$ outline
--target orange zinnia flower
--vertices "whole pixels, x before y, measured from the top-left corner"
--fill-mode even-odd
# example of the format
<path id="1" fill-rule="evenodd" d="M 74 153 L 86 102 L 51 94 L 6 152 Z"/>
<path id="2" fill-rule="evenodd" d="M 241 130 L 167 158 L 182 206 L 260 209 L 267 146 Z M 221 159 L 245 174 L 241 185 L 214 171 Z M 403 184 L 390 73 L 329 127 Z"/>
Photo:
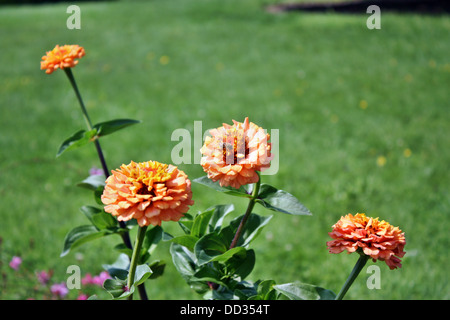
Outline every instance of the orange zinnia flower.
<path id="1" fill-rule="evenodd" d="M 270 152 L 272 144 L 268 142 L 270 135 L 266 133 L 264 129 L 249 121 L 247 117 L 243 123 L 233 120 L 234 125 L 223 124 L 223 126 L 209 131 L 212 136 L 207 136 L 204 144 L 200 151 L 203 156 L 200 163 L 210 179 L 214 181 L 219 181 L 221 186 L 230 186 L 237 189 L 244 185 L 257 182 L 259 177 L 256 171 L 261 171 L 270 167 L 270 163 L 272 156 Z"/>
<path id="2" fill-rule="evenodd" d="M 41 66 L 41 70 L 46 70 L 46 74 L 50 74 L 57 69 L 60 68 L 60 69 L 69 68 L 76 66 L 78 62 L 77 58 L 82 58 L 85 54 L 84 48 L 77 45 L 66 45 L 62 46 L 56 45 L 52 51 L 48 51 L 45 56 L 42 57 Z"/>
<path id="3" fill-rule="evenodd" d="M 375 263 L 376 260 L 385 261 L 391 270 L 402 266 L 399 258 L 403 257 L 405 253 L 403 249 L 406 243 L 404 234 L 398 227 L 394 227 L 384 220 L 380 221 L 376 218 L 367 217 L 364 213 L 358 213 L 354 216 L 349 214 L 342 218 L 332 227 L 333 231 L 328 234 L 335 240 L 326 242 L 330 253 L 340 253 L 346 249 L 350 254 L 360 248 L 364 254 L 371 257 Z"/>
<path id="4" fill-rule="evenodd" d="M 101 199 L 105 206 L 105 211 L 117 217 L 118 221 L 126 221 L 135 218 L 140 226 L 157 225 L 161 225 L 161 221 L 178 221 L 188 210 L 190 205 L 194 203 L 192 200 L 191 183 L 186 174 L 175 166 L 160 163 L 155 161 L 151 161 L 140 163 L 136 163 L 132 161 L 129 165 L 122 165 L 118 170 L 112 170 L 112 175 L 107 178 L 103 194 Z"/>

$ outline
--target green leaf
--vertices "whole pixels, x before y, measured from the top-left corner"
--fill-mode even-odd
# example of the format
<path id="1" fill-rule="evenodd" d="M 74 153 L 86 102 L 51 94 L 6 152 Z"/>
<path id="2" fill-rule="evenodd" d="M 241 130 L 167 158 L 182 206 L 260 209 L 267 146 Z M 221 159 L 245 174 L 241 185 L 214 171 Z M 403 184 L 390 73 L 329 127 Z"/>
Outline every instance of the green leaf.
<path id="1" fill-rule="evenodd" d="M 214 182 L 206 176 L 204 176 L 193 180 L 193 182 L 195 182 L 211 188 L 217 191 L 225 193 L 230 195 L 242 197 L 251 198 L 252 196 L 251 194 L 246 191 L 244 187 L 239 188 L 241 189 L 237 189 L 230 187 L 221 187 L 218 181 Z"/>
<path id="2" fill-rule="evenodd" d="M 163 231 L 162 227 L 158 226 L 154 226 L 153 228 L 149 228 L 146 232 L 142 246 L 141 252 L 141 256 L 148 252 L 150 254 L 153 252 L 157 245 L 161 240 L 163 236 Z"/>
<path id="3" fill-rule="evenodd" d="M 91 222 L 98 230 L 113 229 L 118 227 L 118 225 L 117 221 L 111 214 L 107 213 L 106 212 L 95 207 L 89 206 L 82 206 L 80 209 L 87 217 Z"/>
<path id="4" fill-rule="evenodd" d="M 233 269 L 234 274 L 240 277 L 241 279 L 242 280 L 246 278 L 252 271 L 255 265 L 255 253 L 253 249 L 249 249 L 251 250 L 246 250 L 246 252 L 245 256 L 234 256 L 229 260 L 227 261 L 228 267 Z"/>
<path id="5" fill-rule="evenodd" d="M 141 264 L 136 267 L 135 275 L 134 280 L 133 286 L 137 286 L 144 282 L 146 279 L 150 277 L 153 272 L 147 264 Z"/>
<path id="6" fill-rule="evenodd" d="M 208 281 L 213 282 L 220 285 L 227 286 L 226 283 L 223 282 L 221 273 L 219 271 L 208 266 L 203 266 L 205 267 L 200 268 L 193 276 L 191 279 L 192 282 L 204 282 Z"/>
<path id="7" fill-rule="evenodd" d="M 215 257 L 220 255 L 226 252 L 228 248 L 228 246 L 224 241 L 222 237 L 215 233 L 209 233 L 204 236 L 195 244 L 194 251 L 196 257 L 198 261 L 197 264 L 200 266 L 209 262 Z"/>
<path id="8" fill-rule="evenodd" d="M 70 231 L 66 236 L 64 242 L 63 250 L 60 256 L 62 257 L 68 254 L 72 250 L 80 246 L 85 243 L 102 237 L 111 233 L 104 230 L 98 231 L 96 227 L 92 225 L 84 225 L 75 228 Z"/>
<path id="9" fill-rule="evenodd" d="M 261 184 L 260 190 L 257 198 L 257 202 L 262 205 L 266 208 L 271 210 L 294 215 L 311 215 L 311 212 L 302 204 L 298 200 L 298 199 L 291 194 L 283 190 L 279 190 L 272 186 L 265 184 Z"/>
<path id="10" fill-rule="evenodd" d="M 93 128 L 97 130 L 99 138 L 100 137 L 105 136 L 110 134 L 127 127 L 134 124 L 140 123 L 142 121 L 127 119 L 115 119 L 117 120 L 112 120 L 104 122 L 99 123 L 94 125 Z"/>
<path id="11" fill-rule="evenodd" d="M 114 247 L 114 249 L 120 252 L 125 254 L 130 257 L 132 256 L 132 249 L 128 248 L 124 243 L 120 243 Z"/>
<path id="12" fill-rule="evenodd" d="M 203 212 L 196 216 L 193 223 L 190 234 L 195 237 L 199 238 L 203 236 L 207 230 L 211 217 L 213 214 L 214 210 L 210 210 Z"/>
<path id="13" fill-rule="evenodd" d="M 232 204 L 227 204 L 225 205 L 217 205 L 211 208 L 209 208 L 214 210 L 209 223 L 209 232 L 219 231 L 221 227 L 224 219 L 228 214 L 234 211 L 234 205 Z"/>
<path id="14" fill-rule="evenodd" d="M 110 277 L 115 277 L 122 280 L 126 280 L 128 275 L 128 271 L 130 263 L 130 259 L 128 255 L 121 253 L 117 259 L 113 264 L 103 264 L 102 267 L 112 276 Z"/>
<path id="15" fill-rule="evenodd" d="M 98 188 L 100 187 L 104 187 L 105 185 L 105 179 L 104 175 L 92 175 L 90 176 L 81 182 L 78 183 L 77 186 L 88 189 L 94 191 Z"/>
<path id="16" fill-rule="evenodd" d="M 179 244 L 186 247 L 191 251 L 194 251 L 194 247 L 199 238 L 189 235 L 181 235 L 183 236 L 178 236 L 171 239 L 172 242 Z"/>
<path id="17" fill-rule="evenodd" d="M 110 293 L 114 300 L 115 299 L 120 299 L 125 298 L 132 294 L 133 294 L 134 290 L 135 287 L 130 288 L 130 290 L 126 290 L 126 280 L 110 279 L 106 279 L 104 283 L 103 284 L 103 288 L 109 293 Z"/>
<path id="18" fill-rule="evenodd" d="M 271 220 L 272 216 L 264 217 L 251 213 L 248 218 L 241 235 L 237 243 L 237 246 L 248 246 L 259 234 L 264 226 Z M 219 233 L 223 239 L 227 239 L 231 244 L 231 242 L 242 219 L 244 215 L 241 215 L 230 222 L 230 225 L 222 229 Z"/>
<path id="19" fill-rule="evenodd" d="M 170 247 L 170 251 L 174 265 L 177 270 L 184 279 L 188 282 L 195 273 L 196 264 L 196 260 L 195 255 L 191 252 L 185 247 L 181 245 L 176 243 L 172 243 Z"/>
<path id="20" fill-rule="evenodd" d="M 336 296 L 332 291 L 314 285 L 295 282 L 293 283 L 290 283 L 278 285 L 274 285 L 273 288 L 287 297 L 292 300 L 334 300 Z"/>
<path id="21" fill-rule="evenodd" d="M 150 275 L 149 279 L 155 279 L 163 275 L 165 268 L 166 264 L 164 261 L 156 260 L 149 264 L 150 269 L 152 270 L 152 274 Z"/>
<path id="22" fill-rule="evenodd" d="M 63 142 L 59 148 L 58 152 L 56 156 L 59 157 L 63 152 L 80 147 L 94 140 L 97 133 L 97 129 L 93 129 L 89 131 L 83 130 L 81 130 L 77 132 Z"/>
<path id="23" fill-rule="evenodd" d="M 104 187 L 105 186 L 99 186 L 94 192 L 94 199 L 98 205 L 104 205 L 101 199 L 102 193 L 103 195 Z M 133 220 L 135 220 L 134 218 Z"/>
<path id="24" fill-rule="evenodd" d="M 246 255 L 246 249 L 242 247 L 236 247 L 226 251 L 222 254 L 214 257 L 209 261 L 208 262 L 216 261 L 220 263 L 225 263 L 232 258 L 237 256 L 241 258 L 245 257 Z"/>
<path id="25" fill-rule="evenodd" d="M 261 300 L 276 300 L 278 294 L 276 290 L 274 288 L 275 284 L 275 280 L 265 280 L 261 282 L 260 282 L 258 286 L 257 291 L 258 295 Z"/>

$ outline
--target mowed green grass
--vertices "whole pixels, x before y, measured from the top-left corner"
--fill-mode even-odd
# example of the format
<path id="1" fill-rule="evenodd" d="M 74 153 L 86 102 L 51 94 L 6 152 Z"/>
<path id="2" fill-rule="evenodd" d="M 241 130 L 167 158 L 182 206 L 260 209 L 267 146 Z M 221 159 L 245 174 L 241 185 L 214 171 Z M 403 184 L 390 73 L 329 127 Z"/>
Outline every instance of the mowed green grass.
<path id="1" fill-rule="evenodd" d="M 179 142 L 171 140 L 172 131 L 179 128 L 187 129 L 194 135 L 194 121 L 201 121 L 203 130 L 248 117 L 263 128 L 279 130 L 279 169 L 277 175 L 263 176 L 263 181 L 294 194 L 311 210 L 313 216 L 289 216 L 255 207 L 255 213 L 275 216 L 252 245 L 256 252 L 256 267 L 249 280 L 274 279 L 278 284 L 297 281 L 315 284 L 338 292 L 357 260 L 356 255 L 330 255 L 326 247 L 331 227 L 343 214 L 361 212 L 385 220 L 405 231 L 407 242 L 402 269 L 391 271 L 382 261 L 375 264 L 380 267 L 381 289 L 369 290 L 365 284 L 369 276 L 364 269 L 345 297 L 351 299 L 449 299 L 448 267 L 449 171 L 450 156 L 448 87 L 450 83 L 450 19 L 446 16 L 428 16 L 382 13 L 381 30 L 367 30 L 366 15 L 309 14 L 296 13 L 274 15 L 264 12 L 264 1 L 205 1 L 124 1 L 97 3 L 81 3 L 81 30 L 67 30 L 67 4 L 0 8 L 0 15 L 0 175 L 0 237 L 1 299 L 39 298 L 33 272 L 52 269 L 54 282 L 66 281 L 67 266 L 78 264 L 83 274 L 99 274 L 104 263 L 112 263 L 119 254 L 112 248 L 121 241 L 118 237 L 105 238 L 85 245 L 63 258 L 59 258 L 64 238 L 69 229 L 89 222 L 79 210 L 82 205 L 95 205 L 92 194 L 74 185 L 86 177 L 91 166 L 99 166 L 94 147 L 88 146 L 54 158 L 61 141 L 85 126 L 74 94 L 63 72 L 47 75 L 39 69 L 40 57 L 57 44 L 79 44 L 85 47 L 86 55 L 73 70 L 93 122 L 122 118 L 139 119 L 142 123 L 100 140 L 110 169 L 132 161 L 155 160 L 170 163 L 172 148 Z M 153 258 L 167 261 L 166 274 L 157 280 L 146 282 L 150 299 L 196 299 L 201 297 L 191 291 L 173 267 L 166 243 L 161 243 Z M 224 196 L 195 184 L 193 213 L 215 204 L 233 202 L 237 209 L 231 219 L 243 212 L 246 201 Z M 193 179 L 204 174 L 200 165 L 191 163 L 178 166 Z M 14 254 L 24 259 L 20 271 L 16 272 L 7 265 Z M 162 226 L 173 235 L 182 233 L 176 224 L 167 223 Z M 76 298 L 77 292 L 73 289 L 68 298 Z"/>

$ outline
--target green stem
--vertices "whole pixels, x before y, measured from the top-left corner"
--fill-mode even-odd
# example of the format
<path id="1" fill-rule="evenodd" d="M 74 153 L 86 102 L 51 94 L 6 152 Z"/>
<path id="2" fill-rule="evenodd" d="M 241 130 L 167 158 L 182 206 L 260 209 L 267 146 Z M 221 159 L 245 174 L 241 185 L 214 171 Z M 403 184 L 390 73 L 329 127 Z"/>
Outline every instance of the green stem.
<path id="1" fill-rule="evenodd" d="M 235 247 L 243 231 L 244 226 L 250 215 L 256 202 L 256 200 L 258 196 L 261 182 L 261 178 L 259 174 L 258 172 L 259 180 L 255 183 L 253 191 L 252 196 L 249 201 L 249 203 L 246 211 L 239 225 L 235 235 L 230 245 L 229 249 L 231 249 Z"/>
<path id="2" fill-rule="evenodd" d="M 144 227 L 139 226 L 137 231 L 136 240 L 131 259 L 128 277 L 127 281 L 127 285 L 128 289 L 130 289 L 134 282 L 135 275 L 136 269 L 140 255 L 140 253 L 145 236 L 147 226 L 142 226 Z M 128 297 L 129 301 L 133 299 L 133 295 L 132 294 Z"/>
<path id="3" fill-rule="evenodd" d="M 90 119 L 79 91 L 74 77 L 71 68 L 65 68 L 62 70 L 64 70 L 74 90 L 80 105 L 85 120 L 88 128 L 90 130 L 94 129 L 93 128 Z"/>
<path id="4" fill-rule="evenodd" d="M 77 98 L 79 102 L 82 112 L 84 118 L 88 129 L 90 132 L 93 128 L 92 123 L 87 112 L 87 110 L 85 106 L 77 85 L 71 69 L 72 68 L 66 68 L 62 70 L 64 70 L 75 92 Z M 99 139 L 95 139 L 94 142 L 103 170 L 105 177 L 107 177 L 110 175 L 106 163 L 100 144 L 98 140 Z"/>
<path id="5" fill-rule="evenodd" d="M 353 269 L 343 286 L 335 299 L 336 300 L 342 300 L 344 296 L 365 265 L 367 261 L 370 257 L 364 254 L 360 254 L 360 256 Z"/>
<path id="6" fill-rule="evenodd" d="M 70 82 L 75 93 L 82 111 L 82 113 L 89 131 L 93 129 L 93 126 L 84 103 L 76 82 L 73 74 L 71 68 L 63 68 Z M 102 166 L 105 178 L 110 175 L 103 152 L 98 139 L 95 139 L 94 142 L 97 152 L 100 161 Z M 132 249 L 132 246 L 128 231 L 120 233 L 123 241 L 127 248 Z M 142 299 L 146 299 L 147 297 L 144 286 L 139 286 L 139 292 Z M 122 229 L 126 230 L 126 225 L 124 221 L 119 221 L 119 225 Z"/>

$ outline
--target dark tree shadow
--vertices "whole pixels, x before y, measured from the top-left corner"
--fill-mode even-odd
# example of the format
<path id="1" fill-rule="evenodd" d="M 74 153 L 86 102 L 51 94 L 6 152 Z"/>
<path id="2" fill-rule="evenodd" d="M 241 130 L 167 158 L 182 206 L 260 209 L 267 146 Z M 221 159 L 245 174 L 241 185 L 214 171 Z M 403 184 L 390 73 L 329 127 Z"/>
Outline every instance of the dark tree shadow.
<path id="1" fill-rule="evenodd" d="M 307 3 L 292 3 L 272 5 L 267 7 L 267 11 L 275 13 L 277 12 L 294 11 L 319 12 L 330 11 L 341 13 L 365 13 L 369 5 L 378 5 L 381 11 L 389 11 L 409 13 L 432 14 L 446 14 L 450 13 L 450 0 L 374 0 L 370 1 L 364 0 L 356 0 L 354 1 L 348 1 L 325 3 L 319 3 L 315 2 Z"/>

